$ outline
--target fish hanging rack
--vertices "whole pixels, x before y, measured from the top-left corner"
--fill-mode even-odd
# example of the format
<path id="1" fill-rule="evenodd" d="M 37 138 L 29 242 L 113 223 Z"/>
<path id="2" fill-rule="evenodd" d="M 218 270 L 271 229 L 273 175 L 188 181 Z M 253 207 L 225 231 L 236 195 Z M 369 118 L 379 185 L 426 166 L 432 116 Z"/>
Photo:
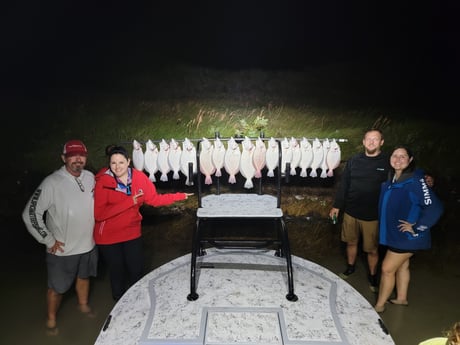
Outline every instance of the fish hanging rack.
<path id="1" fill-rule="evenodd" d="M 260 139 L 264 142 L 268 142 L 271 139 L 275 139 L 279 146 L 279 153 L 281 156 L 281 142 L 287 139 L 289 137 L 265 137 L 264 132 L 260 132 L 259 136 L 257 137 L 241 136 L 221 137 L 219 132 L 215 132 L 214 137 L 210 138 L 203 137 L 199 138 L 186 138 L 182 140 L 180 139 L 170 139 L 170 141 L 173 140 L 177 143 L 183 143 L 186 139 L 190 142 L 195 142 L 197 146 L 204 140 L 214 140 L 219 139 L 220 141 L 227 142 L 233 139 L 240 145 L 246 137 L 251 140 L 256 140 Z M 291 135 L 290 140 L 294 139 L 298 141 L 305 139 L 311 142 L 316 140 L 322 142 L 335 140 L 337 143 L 341 143 L 348 142 L 348 139 L 342 138 L 321 138 L 292 137 Z M 187 185 L 193 185 L 193 164 L 194 163 L 190 162 L 188 168 Z M 281 174 L 284 178 L 286 183 L 289 183 L 289 175 L 291 174 L 285 172 L 290 170 L 290 163 L 286 161 L 286 170 Z M 161 143 L 162 141 L 166 141 L 168 140 L 163 138 L 161 139 L 148 139 L 153 143 Z M 149 141 L 136 140 L 139 144 L 144 145 Z M 120 144 L 127 145 L 134 143 L 133 141 L 125 141 Z M 197 164 L 199 162 L 199 158 L 197 153 Z"/>
<path id="2" fill-rule="evenodd" d="M 251 140 L 256 140 L 259 138 L 264 141 L 268 141 L 272 138 L 278 141 L 281 141 L 287 138 L 291 139 L 292 138 L 299 141 L 305 138 L 309 141 L 318 140 L 321 142 L 334 140 L 339 143 L 349 142 L 347 138 L 318 138 L 296 137 L 289 136 L 281 137 L 265 137 L 262 132 L 261 135 L 257 137 L 247 137 Z M 201 141 L 205 138 L 209 140 L 213 140 L 218 138 L 222 141 L 228 141 L 232 138 L 239 143 L 240 143 L 244 140 L 245 136 L 241 136 L 221 137 L 217 131 L 214 137 L 191 138 L 186 138 L 191 142 L 197 142 Z M 149 139 L 154 143 L 158 143 L 168 139 L 161 138 L 163 139 Z M 124 145 L 132 144 L 132 141 L 124 141 L 120 143 Z M 148 140 L 136 140 L 141 144 L 146 144 Z M 185 139 L 174 139 L 176 142 L 181 143 L 185 141 Z M 173 138 L 169 139 L 172 140 Z"/>

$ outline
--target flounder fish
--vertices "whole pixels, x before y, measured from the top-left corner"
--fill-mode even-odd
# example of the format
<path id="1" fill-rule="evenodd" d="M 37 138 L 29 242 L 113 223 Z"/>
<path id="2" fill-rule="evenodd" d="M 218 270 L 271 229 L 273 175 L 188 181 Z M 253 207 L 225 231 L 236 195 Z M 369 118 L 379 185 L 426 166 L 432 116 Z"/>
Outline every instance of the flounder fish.
<path id="1" fill-rule="evenodd" d="M 246 179 L 244 186 L 245 188 L 249 189 L 253 188 L 253 184 L 252 179 L 255 175 L 256 169 L 254 166 L 253 161 L 254 149 L 255 147 L 250 138 L 246 136 L 242 143 L 242 151 L 240 161 L 240 172 Z"/>
<path id="2" fill-rule="evenodd" d="M 168 181 L 168 177 L 167 175 L 170 171 L 170 165 L 168 161 L 169 149 L 169 145 L 163 138 L 159 144 L 160 150 L 159 148 L 159 153 L 157 158 L 158 168 L 161 173 L 160 180 L 164 182 Z"/>
<path id="3" fill-rule="evenodd" d="M 272 137 L 271 137 L 268 142 L 266 154 L 266 166 L 268 170 L 267 175 L 269 177 L 274 177 L 274 169 L 278 168 L 279 160 L 279 145 L 277 141 Z"/>
<path id="4" fill-rule="evenodd" d="M 300 141 L 301 159 L 299 165 L 301 169 L 300 174 L 301 177 L 308 177 L 307 170 L 310 167 L 313 160 L 313 155 L 312 146 L 308 140 L 305 137 Z"/>
<path id="5" fill-rule="evenodd" d="M 320 177 L 323 178 L 327 178 L 327 171 L 328 167 L 326 158 L 330 148 L 330 142 L 327 137 L 323 142 L 322 144 L 323 150 L 323 160 L 321 164 L 321 172 Z"/>
<path id="6" fill-rule="evenodd" d="M 236 175 L 239 171 L 241 152 L 238 144 L 232 136 L 227 143 L 227 149 L 225 153 L 224 162 L 224 167 L 226 171 L 229 175 L 229 179 L 228 182 L 232 184 L 236 183 Z"/>
<path id="7" fill-rule="evenodd" d="M 168 160 L 170 167 L 173 172 L 173 179 L 176 180 L 180 179 L 179 173 L 180 169 L 180 158 L 182 153 L 182 149 L 178 142 L 174 139 L 171 139 L 169 145 L 169 149 Z"/>
<path id="8" fill-rule="evenodd" d="M 296 138 L 292 137 L 291 137 L 290 141 L 290 145 L 292 150 L 292 158 L 290 164 L 291 169 L 290 171 L 290 175 L 295 176 L 296 174 L 296 168 L 299 166 L 301 158 L 301 153 L 300 146 Z"/>
<path id="9" fill-rule="evenodd" d="M 290 171 L 286 171 L 287 165 L 287 163 L 291 163 L 293 155 L 292 148 L 288 139 L 286 138 L 285 137 L 281 143 L 282 155 L 281 167 L 282 169 L 281 171 L 283 174 L 288 173 L 289 175 Z"/>
<path id="10" fill-rule="evenodd" d="M 215 172 L 215 176 L 218 177 L 222 176 L 222 174 L 221 170 L 224 166 L 224 159 L 226 150 L 225 149 L 224 145 L 218 136 L 214 141 L 214 148 L 212 154 L 212 161 L 214 166 L 216 170 Z"/>
<path id="11" fill-rule="evenodd" d="M 312 143 L 313 160 L 311 164 L 311 168 L 310 177 L 317 177 L 317 169 L 321 166 L 322 160 L 323 162 L 324 153 L 321 142 L 320 142 L 318 138 L 315 138 Z"/>
<path id="12" fill-rule="evenodd" d="M 144 154 L 143 152 L 141 143 L 134 139 L 133 142 L 133 149 L 132 156 L 133 164 L 134 168 L 140 171 L 144 171 Z"/>
<path id="13" fill-rule="evenodd" d="M 337 168 L 339 166 L 341 159 L 341 152 L 340 147 L 336 141 L 335 139 L 332 139 L 328 153 L 326 157 L 328 168 L 327 176 L 332 177 L 333 175 L 333 170 Z"/>
<path id="14" fill-rule="evenodd" d="M 212 162 L 212 155 L 214 147 L 210 141 L 206 138 L 203 138 L 200 144 L 199 163 L 200 161 L 200 171 L 205 175 L 205 179 L 204 183 L 209 185 L 212 184 L 212 179 L 211 175 L 215 172 L 215 168 Z"/>
<path id="15" fill-rule="evenodd" d="M 148 173 L 149 174 L 149 178 L 152 182 L 156 182 L 155 174 L 158 170 L 157 157 L 158 159 L 158 149 L 156 145 L 149 139 L 146 144 L 146 149 L 144 155 L 144 161 L 145 169 Z"/>
<path id="16" fill-rule="evenodd" d="M 193 176 L 189 176 L 189 163 L 192 163 L 192 172 L 195 174 L 197 171 L 196 153 L 196 149 L 192 142 L 186 137 L 183 142 L 181 159 L 180 161 L 181 171 L 186 177 L 186 185 L 190 186 L 193 185 Z"/>
<path id="17" fill-rule="evenodd" d="M 263 141 L 260 137 L 256 139 L 254 152 L 253 155 L 253 164 L 256 170 L 255 173 L 254 177 L 257 178 L 261 178 L 262 176 L 262 170 L 265 166 L 266 162 L 266 153 L 267 149 Z"/>

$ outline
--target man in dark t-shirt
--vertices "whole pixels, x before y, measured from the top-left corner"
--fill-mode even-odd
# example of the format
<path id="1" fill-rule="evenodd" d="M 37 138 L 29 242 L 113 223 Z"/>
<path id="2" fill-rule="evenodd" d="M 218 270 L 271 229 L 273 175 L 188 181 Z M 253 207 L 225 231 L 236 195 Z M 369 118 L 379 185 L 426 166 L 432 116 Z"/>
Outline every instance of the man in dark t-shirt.
<path id="1" fill-rule="evenodd" d="M 341 237 L 342 241 L 346 242 L 347 268 L 340 276 L 345 279 L 354 272 L 360 236 L 362 238 L 363 250 L 367 255 L 370 289 L 376 293 L 378 289 L 377 269 L 378 259 L 378 204 L 381 184 L 387 179 L 389 168 L 389 157 L 381 151 L 384 140 L 382 132 L 378 129 L 369 129 L 364 135 L 363 141 L 364 151 L 353 156 L 348 160 L 342 175 L 341 183 L 338 188 L 333 206 L 329 214 L 331 218 L 337 218 L 341 210 L 343 214 Z"/>

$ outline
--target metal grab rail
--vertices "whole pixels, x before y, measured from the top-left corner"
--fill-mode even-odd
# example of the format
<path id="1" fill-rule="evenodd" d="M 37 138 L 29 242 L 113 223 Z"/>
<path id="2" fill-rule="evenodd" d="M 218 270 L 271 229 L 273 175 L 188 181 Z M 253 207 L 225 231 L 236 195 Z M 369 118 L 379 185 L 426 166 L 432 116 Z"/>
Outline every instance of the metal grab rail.
<path id="1" fill-rule="evenodd" d="M 198 203 L 197 218 L 192 243 L 190 283 L 190 292 L 187 296 L 188 301 L 195 301 L 199 296 L 196 291 L 197 269 L 197 256 L 202 256 L 206 254 L 203 245 L 209 243 L 222 248 L 240 248 L 239 245 L 245 248 L 255 249 L 272 244 L 277 244 L 277 249 L 275 255 L 281 257 L 285 257 L 288 280 L 288 293 L 285 297 L 290 301 L 297 301 L 298 299 L 294 292 L 293 272 L 289 241 L 286 225 L 283 218 L 283 214 L 281 210 L 281 187 L 282 169 L 281 162 L 282 156 L 281 141 L 277 139 L 279 151 L 278 164 L 276 178 L 276 203 L 275 212 L 264 215 L 257 213 L 251 214 L 251 211 L 247 216 L 242 216 L 241 213 L 209 215 L 203 216 L 203 205 L 202 174 L 199 164 L 200 160 L 199 158 L 202 139 L 198 141 L 197 156 L 197 175 Z M 217 240 L 214 238 L 207 238 L 203 237 L 202 230 L 203 223 L 214 220 L 229 220 L 232 219 L 257 219 L 272 220 L 276 227 L 277 238 L 272 240 L 249 240 L 251 241 L 239 240 L 235 241 L 229 240 Z M 262 178 L 259 178 L 257 194 L 253 193 L 253 197 L 247 199 L 252 200 L 257 199 L 257 196 L 263 196 L 262 189 Z M 213 195 L 221 196 L 220 183 L 220 178 L 215 176 L 216 186 L 216 193 Z M 233 193 L 226 193 L 221 195 L 224 196 Z M 220 139 L 223 140 L 231 140 L 229 139 Z M 243 194 L 235 194 L 240 196 Z M 248 213 L 247 209 L 244 210 Z M 284 175 L 289 176 L 289 174 Z"/>

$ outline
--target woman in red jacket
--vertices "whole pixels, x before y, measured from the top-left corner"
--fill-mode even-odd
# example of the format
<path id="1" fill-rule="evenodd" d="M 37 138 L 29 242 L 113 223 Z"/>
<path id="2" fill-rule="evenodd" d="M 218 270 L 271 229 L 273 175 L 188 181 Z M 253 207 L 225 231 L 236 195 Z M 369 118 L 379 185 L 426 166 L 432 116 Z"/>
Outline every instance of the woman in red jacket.
<path id="1" fill-rule="evenodd" d="M 144 203 L 153 206 L 162 206 L 171 204 L 177 201 L 184 200 L 194 193 L 178 193 L 158 194 L 154 185 L 144 173 L 130 167 L 130 159 L 125 148 L 116 145 L 109 151 L 109 168 L 101 170 L 96 176 L 96 182 L 94 195 L 95 217 L 94 239 L 104 260 L 108 266 L 110 276 L 113 299 L 118 300 L 126 290 L 143 276 L 143 257 L 141 237 L 141 224 L 142 216 L 139 209 Z"/>

